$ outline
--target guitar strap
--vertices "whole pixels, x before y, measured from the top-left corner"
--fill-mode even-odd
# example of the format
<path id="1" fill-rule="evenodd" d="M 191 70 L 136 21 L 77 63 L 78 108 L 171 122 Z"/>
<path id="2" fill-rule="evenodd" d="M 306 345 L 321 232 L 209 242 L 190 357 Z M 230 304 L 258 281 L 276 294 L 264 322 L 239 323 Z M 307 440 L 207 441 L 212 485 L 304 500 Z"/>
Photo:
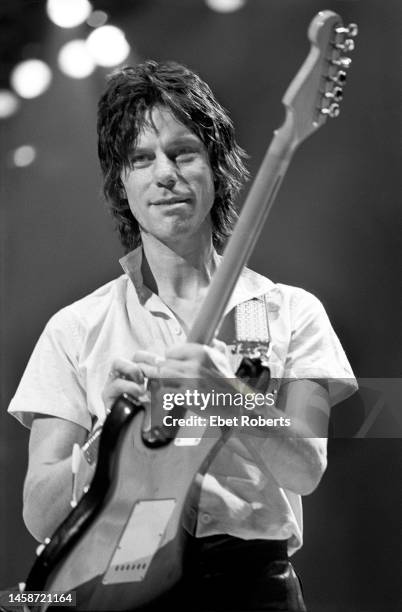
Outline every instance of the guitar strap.
<path id="1" fill-rule="evenodd" d="M 252 298 L 236 306 L 235 315 L 235 331 L 236 335 L 233 352 L 241 355 L 242 359 L 236 371 L 236 376 L 252 386 L 257 392 L 266 392 L 273 382 L 271 375 L 270 358 L 272 347 L 269 319 L 268 296 L 266 295 Z"/>
<path id="2" fill-rule="evenodd" d="M 267 294 L 263 296 L 252 298 L 237 305 L 235 312 L 235 352 L 251 359 L 256 358 L 260 358 L 264 366 L 268 361 L 271 350 L 271 338 L 269 322 Z"/>

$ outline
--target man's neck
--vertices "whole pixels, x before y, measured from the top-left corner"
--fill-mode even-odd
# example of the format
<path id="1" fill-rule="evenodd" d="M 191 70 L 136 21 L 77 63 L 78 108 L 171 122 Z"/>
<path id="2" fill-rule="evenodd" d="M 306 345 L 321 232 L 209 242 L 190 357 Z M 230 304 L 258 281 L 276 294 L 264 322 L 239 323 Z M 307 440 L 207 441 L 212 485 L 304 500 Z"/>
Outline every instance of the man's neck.
<path id="1" fill-rule="evenodd" d="M 177 299 L 188 300 L 195 300 L 205 293 L 215 269 L 214 251 L 211 236 L 198 236 L 197 239 L 170 245 L 161 242 L 149 234 L 142 234 L 142 245 L 144 255 L 142 265 L 142 272 L 144 284 L 166 301 Z"/>

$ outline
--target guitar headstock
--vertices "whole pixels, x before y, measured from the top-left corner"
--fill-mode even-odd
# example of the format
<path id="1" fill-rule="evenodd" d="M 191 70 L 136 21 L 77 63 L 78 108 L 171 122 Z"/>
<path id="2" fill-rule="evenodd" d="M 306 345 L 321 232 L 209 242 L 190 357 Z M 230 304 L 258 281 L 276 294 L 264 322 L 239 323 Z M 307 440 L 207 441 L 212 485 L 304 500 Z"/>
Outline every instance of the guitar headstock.
<path id="1" fill-rule="evenodd" d="M 324 124 L 328 117 L 333 118 L 339 115 L 343 91 L 351 61 L 347 54 L 354 50 L 354 39 L 359 31 L 356 24 L 343 25 L 341 18 L 336 13 L 327 10 L 318 13 L 309 26 L 308 35 L 311 45 L 309 54 L 287 90 L 282 100 L 288 111 L 288 118 L 291 122 L 292 136 L 295 146 Z"/>

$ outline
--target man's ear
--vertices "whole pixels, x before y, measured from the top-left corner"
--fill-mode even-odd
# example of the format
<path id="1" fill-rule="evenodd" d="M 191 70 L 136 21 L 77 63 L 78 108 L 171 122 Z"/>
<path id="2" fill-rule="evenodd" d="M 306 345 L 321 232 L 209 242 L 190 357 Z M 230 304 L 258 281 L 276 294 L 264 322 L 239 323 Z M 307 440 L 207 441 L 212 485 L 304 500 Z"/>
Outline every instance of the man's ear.
<path id="1" fill-rule="evenodd" d="M 125 188 L 121 180 L 119 180 L 118 183 L 118 194 L 121 199 L 126 200 L 127 200 L 127 196 Z"/>

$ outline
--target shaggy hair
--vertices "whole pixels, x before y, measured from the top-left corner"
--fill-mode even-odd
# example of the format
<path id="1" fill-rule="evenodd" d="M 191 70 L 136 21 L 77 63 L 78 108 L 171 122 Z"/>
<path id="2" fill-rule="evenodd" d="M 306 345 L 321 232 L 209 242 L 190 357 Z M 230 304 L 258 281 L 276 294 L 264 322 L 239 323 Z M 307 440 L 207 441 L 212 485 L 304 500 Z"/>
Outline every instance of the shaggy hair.
<path id="1" fill-rule="evenodd" d="M 121 242 L 127 253 L 141 243 L 139 225 L 131 212 L 121 180 L 121 172 L 130 167 L 130 156 L 139 134 L 146 121 L 146 113 L 156 105 L 162 105 L 168 108 L 177 119 L 199 137 L 206 147 L 214 178 L 215 198 L 211 211 L 214 246 L 220 250 L 228 236 L 237 217 L 234 200 L 243 182 L 249 175 L 242 161 L 246 155 L 235 141 L 233 125 L 225 110 L 218 103 L 208 85 L 196 74 L 184 66 L 174 62 L 163 62 L 147 61 L 134 67 L 125 67 L 115 72 L 109 77 L 106 89 L 100 99 L 98 107 L 98 153 L 104 181 L 103 190 L 111 212 L 115 219 Z"/>

